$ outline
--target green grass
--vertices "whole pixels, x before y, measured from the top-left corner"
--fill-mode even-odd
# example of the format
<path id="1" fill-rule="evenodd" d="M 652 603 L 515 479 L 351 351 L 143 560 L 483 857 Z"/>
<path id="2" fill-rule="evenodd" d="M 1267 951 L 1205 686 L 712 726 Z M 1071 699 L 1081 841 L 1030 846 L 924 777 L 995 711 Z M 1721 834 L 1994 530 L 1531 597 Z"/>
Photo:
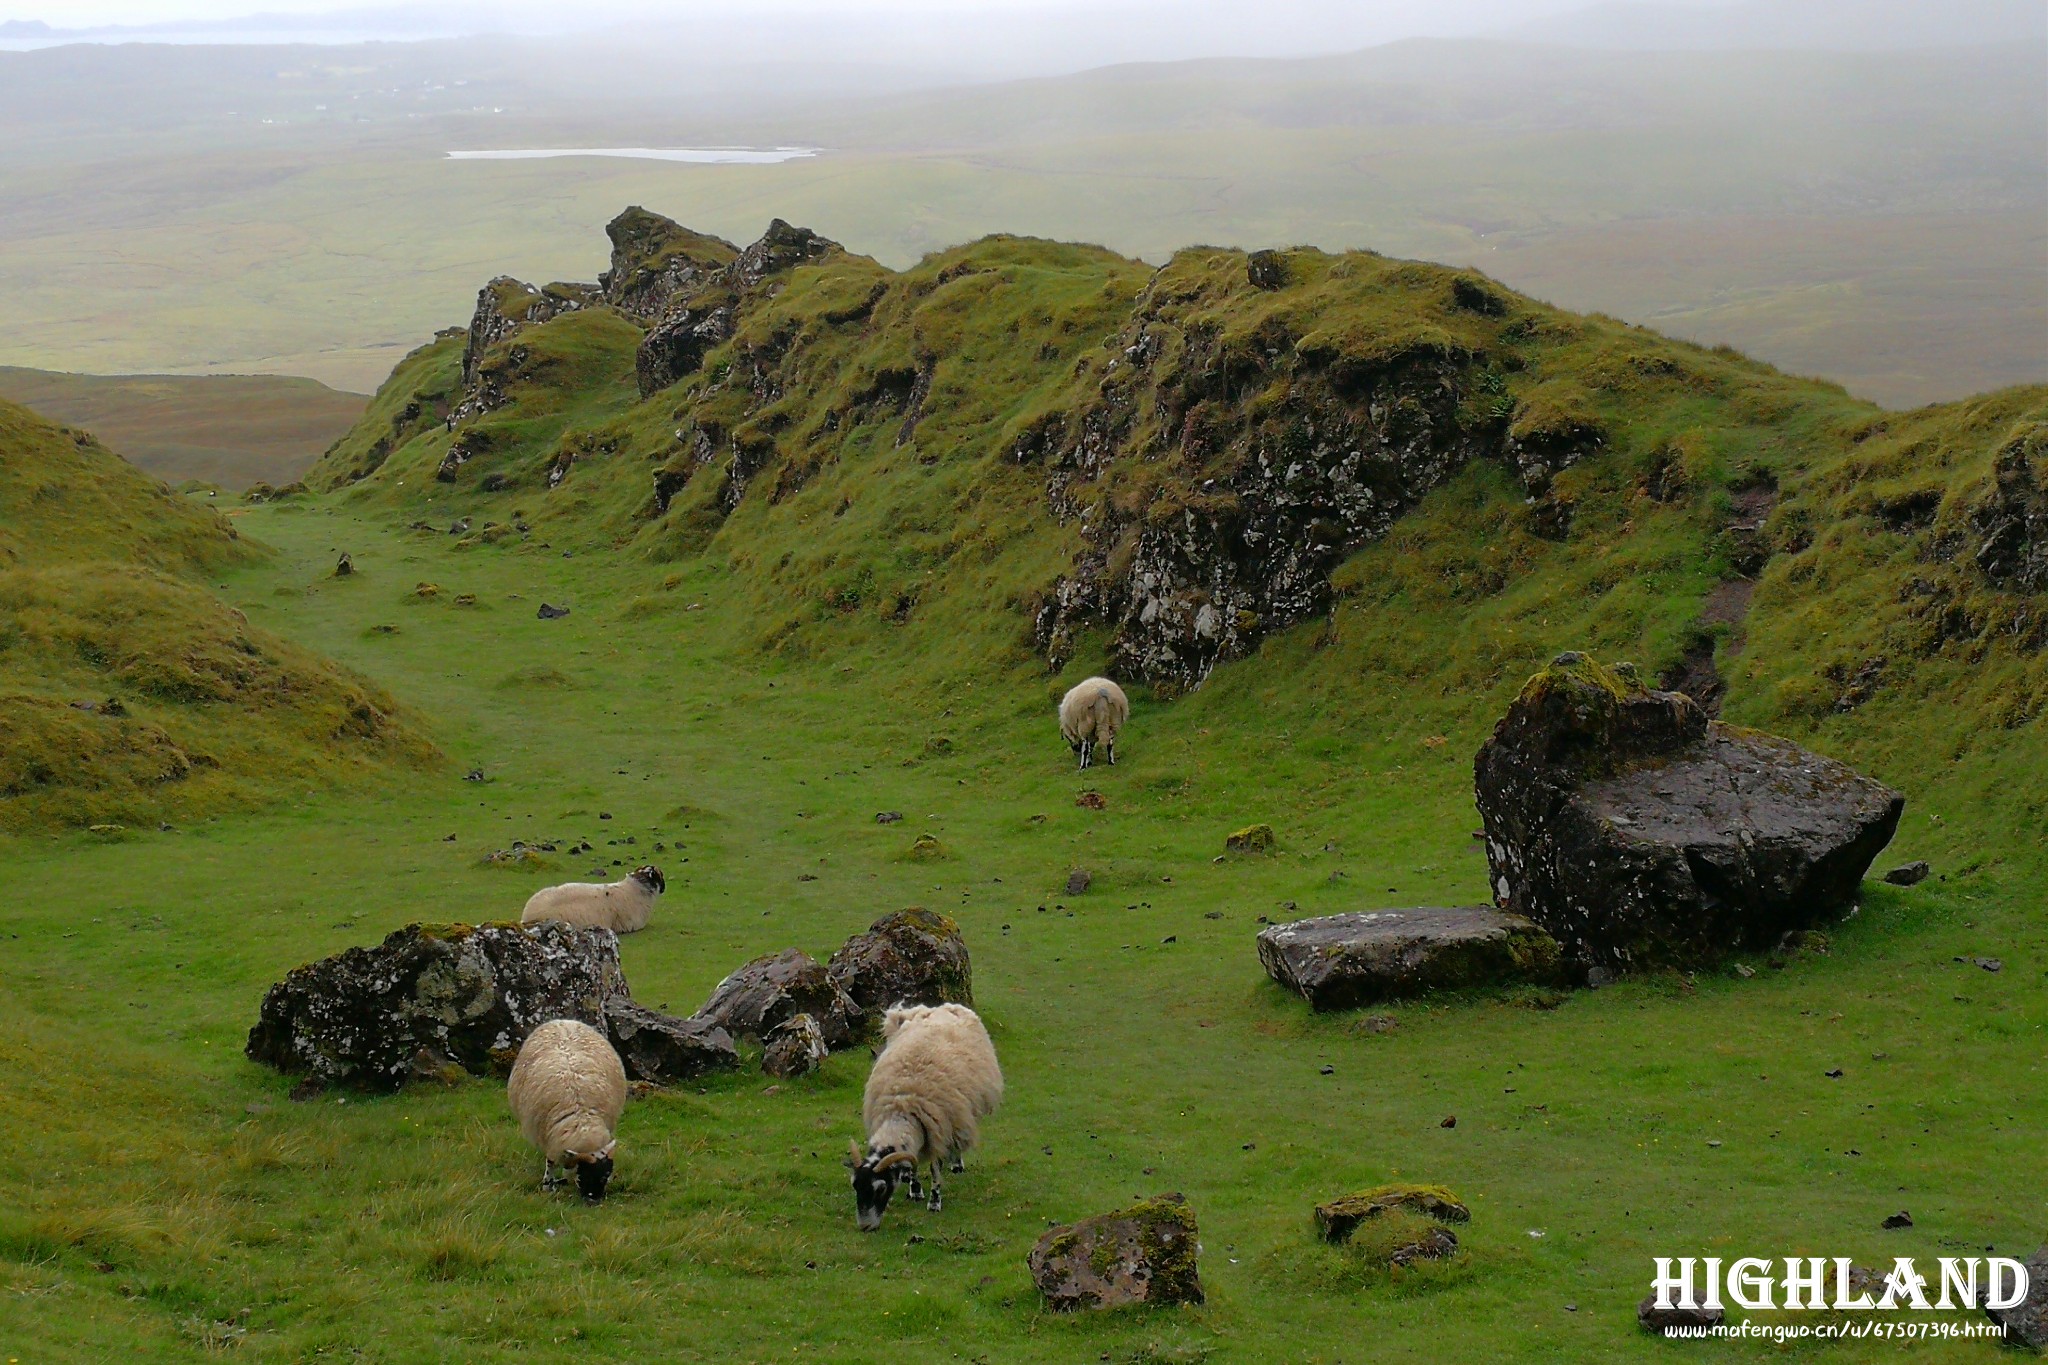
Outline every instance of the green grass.
<path id="1" fill-rule="evenodd" d="M 282 485 L 298 480 L 324 449 L 359 419 L 367 400 L 361 395 L 336 391 L 314 381 L 271 375 L 170 376 L 68 374 L 0 367 L 0 397 L 85 429 L 149 473 L 174 485 L 197 480 L 237 491 L 259 482 Z"/>
<path id="2" fill-rule="evenodd" d="M 2042 652 L 1951 546 L 2002 447 L 2038 441 L 2048 394 L 2024 389 L 1901 417 L 1745 360 L 1502 294 L 1486 312 L 1459 305 L 1456 273 L 1367 255 L 1290 254 L 1291 289 L 1254 294 L 1235 254 L 1192 250 L 1160 273 L 1092 248 L 997 237 L 893 273 L 857 258 L 794 274 L 685 385 L 637 401 L 628 325 L 604 313 L 568 314 L 500 347 L 511 404 L 476 421 L 493 439 L 452 485 L 437 480 L 455 341 L 417 351 L 313 478 L 329 492 L 237 509 L 236 528 L 272 551 L 209 569 L 250 630 L 375 681 L 450 760 L 272 777 L 261 806 L 202 811 L 173 833 L 0 835 L 0 1066 L 0 1344 L 33 1343 L 42 1358 L 670 1359 L 879 1361 L 1657 1359 L 1666 1349 L 1633 1324 L 1654 1256 L 2031 1254 L 2048 1219 L 2034 1160 L 2048 1102 L 2035 1080 L 2048 1023 L 2048 934 L 2039 915 Z M 898 1207 L 878 1235 L 856 1233 L 839 1155 L 856 1132 L 865 1054 L 776 1086 L 752 1070 L 640 1098 L 625 1115 L 613 1198 L 596 1209 L 543 1193 L 496 1082 L 306 1102 L 239 1054 L 264 989 L 293 966 L 414 922 L 500 919 L 546 882 L 633 866 L 653 856 L 670 886 L 652 925 L 621 948 L 637 999 L 687 1014 L 741 961 L 792 945 L 823 955 L 884 912 L 922 904 L 961 923 L 1009 1092 L 940 1216 Z M 1792 735 L 1904 789 L 1908 814 L 1884 863 L 1930 857 L 1939 875 L 1910 891 L 1871 883 L 1823 951 L 1569 994 L 1503 990 L 1318 1017 L 1262 976 L 1252 944 L 1262 919 L 1486 898 L 1470 758 L 1525 677 L 1567 647 L 1662 669 L 1707 633 L 1731 684 L 1727 714 Z M 1287 433 L 1290 392 L 1258 350 L 1281 329 L 1333 371 L 1421 353 L 1455 365 L 1471 430 L 1597 425 L 1605 444 L 1553 482 L 1570 527 L 1552 532 L 1499 461 L 1471 463 L 1337 569 L 1329 614 L 1271 634 L 1174 702 L 1139 686 L 1118 766 L 1078 775 L 1053 723 L 1056 696 L 1106 657 L 1100 629 L 1050 678 L 1030 643 L 1030 608 L 1082 543 L 1046 512 L 1045 468 L 1011 458 L 1019 440 L 1085 420 L 1142 304 L 1163 352 L 1128 392 L 1135 440 L 1087 495 L 1137 518 L 1185 506 L 1207 471 Z M 1201 1222 L 1205 1306 L 1063 1319 L 1040 1311 L 1023 1259 L 1045 1226 L 1177 1189 Z M 1394 1182 L 1444 1187 L 1472 1209 L 1455 1261 L 1395 1272 L 1314 1240 L 1314 1203 Z M 1749 618 L 1715 635 L 1701 614 L 1730 569 L 1729 507 L 1767 475 L 1782 492 Z M 1213 402 L 1214 452 L 1167 448 L 1181 358 L 1206 337 L 1249 384 Z M 594 856 L 533 869 L 483 861 L 515 839 L 593 842 Z M 720 451 L 657 513 L 652 484 L 701 429 Z M 934 398 L 909 437 L 889 396 L 924 369 Z M 1275 832 L 1268 854 L 1226 858 L 1226 837 L 1256 823 Z M 1848 706 L 1850 682 L 1882 652 L 1881 686 Z M 1981 1360 L 1977 1341 L 1921 1347 L 1930 1360 Z M 1701 1343 L 1703 1359 L 1751 1359 L 1748 1343 Z M 730 499 L 733 450 L 751 471 Z"/>

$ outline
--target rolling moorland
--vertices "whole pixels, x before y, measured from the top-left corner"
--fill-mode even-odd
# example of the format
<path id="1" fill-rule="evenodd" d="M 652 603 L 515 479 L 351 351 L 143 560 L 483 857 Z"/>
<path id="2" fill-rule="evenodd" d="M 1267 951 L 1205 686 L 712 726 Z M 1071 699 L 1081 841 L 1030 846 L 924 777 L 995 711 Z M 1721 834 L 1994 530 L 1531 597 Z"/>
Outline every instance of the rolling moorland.
<path id="1" fill-rule="evenodd" d="M 1901 416 L 1745 358 L 1540 304 L 1476 273 L 1358 253 L 1183 251 L 1161 270 L 1098 248 L 1003 236 L 934 254 L 903 273 L 783 225 L 746 249 L 629 212 L 601 285 L 486 288 L 474 323 L 409 354 L 296 496 L 194 515 L 192 588 L 246 615 L 251 646 L 381 688 L 385 750 L 299 728 L 267 747 L 310 759 L 237 789 L 155 779 L 88 756 L 27 782 L 10 754 L 0 1117 L 19 1139 L 0 1151 L 0 1339 L 60 1361 L 104 1356 L 524 1360 L 577 1353 L 712 1360 L 1323 1361 L 1653 1358 L 1667 1349 L 1633 1325 L 1653 1255 L 2031 1253 L 2048 1222 L 2036 1171 L 2048 989 L 2042 886 L 2048 388 L 2015 388 Z M 651 927 L 622 946 L 637 997 L 685 1014 L 737 963 L 792 944 L 820 953 L 886 911 L 921 903 L 958 919 L 1011 1091 L 940 1215 L 903 1207 L 863 1238 L 836 1158 L 855 1131 L 864 1054 L 779 1086 L 748 1070 L 640 1098 L 626 1112 L 613 1197 L 595 1209 L 543 1194 L 495 1082 L 290 1102 L 290 1083 L 239 1054 L 264 988 L 292 966 L 415 921 L 504 918 L 545 882 L 642 862 L 657 843 L 670 886 Z M 1263 918 L 1485 899 L 1471 756 L 1525 678 L 1565 648 L 1624 660 L 1902 789 L 1908 813 L 1881 865 L 1927 857 L 1938 876 L 1908 890 L 1873 883 L 1820 946 L 1587 991 L 1502 990 L 1318 1017 L 1261 975 L 1252 940 Z M 1203 1307 L 1067 1318 L 1040 1311 L 1022 1260 L 1044 1226 L 1167 1189 L 1185 1191 L 1202 1223 Z M 16 632 L 0 639 L 12 704 L 40 717 L 113 693 L 141 720 L 224 747 L 269 715 L 258 695 L 180 696 Z M 1312 1240 L 1310 1203 L 1394 1177 L 1445 1184 L 1474 1206 L 1455 1260 L 1392 1272 Z M 1062 688 L 1106 666 L 1132 685 L 1137 708 L 1117 767 L 1076 774 L 1051 718 Z M 40 518 L 133 525 L 166 496 L 138 477 L 91 510 L 32 495 L 0 514 L 24 574 Z M 31 472 L 85 447 L 11 409 L 5 449 Z M 515 839 L 594 848 L 515 870 L 488 860 Z M 1225 856 L 1225 835 L 1260 820 L 1279 835 L 1269 855 Z M 1923 1345 L 1928 1360 L 1994 1359 L 1989 1342 Z M 1751 1359 L 1751 1343 L 1695 1343 L 1702 1359 Z M 145 657 L 184 647 L 175 621 Z"/>
<path id="2" fill-rule="evenodd" d="M 329 444 L 361 415 L 366 397 L 334 390 L 315 381 L 279 375 L 85 375 L 0 367 L 0 397 L 62 422 L 88 430 L 142 470 L 175 485 L 195 480 L 238 491 L 260 482 L 287 484 L 300 478 Z"/>
<path id="3" fill-rule="evenodd" d="M 603 262 L 597 227 L 622 203 L 639 202 L 739 241 L 772 215 L 832 224 L 838 238 L 899 270 L 942 247 L 999 230 L 1094 242 L 1156 264 L 1191 242 L 1357 247 L 1475 266 L 1535 296 L 1743 350 L 1897 408 L 2048 378 L 2039 329 L 2048 126 L 2038 42 L 1904 51 L 1619 52 L 1479 41 L 1410 41 L 1329 58 L 1136 64 L 1068 76 L 911 92 L 862 69 L 794 92 L 767 75 L 650 39 L 641 51 L 494 40 L 348 47 L 79 47 L 0 55 L 0 363 L 101 372 L 287 372 L 366 392 L 422 336 L 460 314 L 480 279 L 500 272 L 587 279 Z M 448 161 L 458 148 L 728 145 L 823 147 L 821 156 L 772 166 L 684 165 L 632 160 Z"/>

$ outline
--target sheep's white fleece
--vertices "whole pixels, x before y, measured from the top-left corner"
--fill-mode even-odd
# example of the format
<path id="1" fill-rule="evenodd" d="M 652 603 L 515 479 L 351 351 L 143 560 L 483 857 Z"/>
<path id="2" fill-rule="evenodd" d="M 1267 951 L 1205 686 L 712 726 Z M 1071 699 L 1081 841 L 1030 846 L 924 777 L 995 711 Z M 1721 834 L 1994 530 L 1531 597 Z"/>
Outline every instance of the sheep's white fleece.
<path id="1" fill-rule="evenodd" d="M 508 1082 L 508 1099 L 526 1137 L 554 1164 L 602 1154 L 612 1142 L 627 1098 L 627 1080 L 620 1060 L 608 1040 L 594 1028 L 574 1019 L 558 1019 L 542 1024 L 532 1032 L 520 1050 Z"/>
<path id="2" fill-rule="evenodd" d="M 616 883 L 567 883 L 539 890 L 526 902 L 521 919 L 528 924 L 553 920 L 580 926 L 609 928 L 617 933 L 637 932 L 648 924 L 658 892 L 631 874 Z"/>
<path id="3" fill-rule="evenodd" d="M 979 1121 L 995 1110 L 1003 1095 L 1003 1077 L 989 1036 L 977 1013 L 963 1005 L 951 1003 L 934 1006 L 898 1006 L 886 1012 L 883 1028 L 884 1046 L 871 1071 L 864 1093 L 863 1117 L 872 1147 L 879 1140 L 934 1163 L 963 1154 L 978 1143 Z"/>
<path id="4" fill-rule="evenodd" d="M 1129 701 L 1118 684 L 1107 678 L 1092 676 L 1068 691 L 1060 703 L 1059 718 L 1062 736 L 1070 746 L 1077 747 L 1086 739 L 1106 748 L 1112 748 L 1129 716 Z"/>

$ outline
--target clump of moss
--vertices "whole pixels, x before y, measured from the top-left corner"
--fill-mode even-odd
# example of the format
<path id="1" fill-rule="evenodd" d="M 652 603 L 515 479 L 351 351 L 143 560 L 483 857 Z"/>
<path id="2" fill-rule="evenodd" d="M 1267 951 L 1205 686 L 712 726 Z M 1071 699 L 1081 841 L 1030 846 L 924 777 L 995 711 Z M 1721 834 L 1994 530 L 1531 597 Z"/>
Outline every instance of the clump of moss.
<path id="1" fill-rule="evenodd" d="M 1242 828 L 1228 835 L 1225 840 L 1227 852 L 1247 855 L 1254 855 L 1267 853 L 1273 850 L 1276 844 L 1276 837 L 1270 824 L 1260 823 Z"/>

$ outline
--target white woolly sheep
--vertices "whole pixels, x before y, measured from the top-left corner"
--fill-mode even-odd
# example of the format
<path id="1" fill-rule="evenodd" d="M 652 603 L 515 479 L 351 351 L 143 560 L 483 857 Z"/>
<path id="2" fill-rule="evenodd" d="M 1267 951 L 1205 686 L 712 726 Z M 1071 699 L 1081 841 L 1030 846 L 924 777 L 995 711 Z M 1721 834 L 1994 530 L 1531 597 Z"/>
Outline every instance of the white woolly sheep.
<path id="1" fill-rule="evenodd" d="M 864 1156 L 858 1141 L 850 1144 L 849 1160 L 859 1229 L 876 1231 L 898 1183 L 908 1184 L 912 1198 L 924 1198 L 916 1170 L 921 1163 L 929 1163 L 932 1183 L 926 1208 L 933 1213 L 941 1210 L 940 1168 L 943 1161 L 956 1173 L 964 1171 L 963 1154 L 978 1143 L 980 1120 L 994 1111 L 1003 1095 L 1003 1079 L 990 1039 L 977 1013 L 964 1005 L 950 1003 L 933 1006 L 896 1006 L 885 1013 L 882 1048 L 865 1085 L 863 1115 L 868 1141 Z"/>
<path id="2" fill-rule="evenodd" d="M 1103 677 L 1091 677 L 1069 690 L 1061 701 L 1058 713 L 1062 737 L 1080 757 L 1080 767 L 1083 771 L 1091 765 L 1096 747 L 1102 748 L 1111 766 L 1115 764 L 1114 744 L 1129 717 L 1129 703 L 1123 691 L 1115 682 Z"/>
<path id="3" fill-rule="evenodd" d="M 626 1103 L 627 1081 L 619 1056 L 601 1032 L 575 1019 L 556 1019 L 536 1027 L 520 1049 L 508 1083 L 508 1100 L 526 1138 L 544 1153 L 542 1189 L 553 1189 L 563 1182 L 554 1175 L 555 1165 L 574 1166 L 582 1198 L 593 1203 L 603 1200 L 613 1170 L 616 1126 Z"/>
<path id="4" fill-rule="evenodd" d="M 528 924 L 553 920 L 581 926 L 608 928 L 619 934 L 635 932 L 647 925 L 656 899 L 665 889 L 665 878 L 659 869 L 651 865 L 642 867 L 620 881 L 609 883 L 568 883 L 542 889 L 534 894 L 525 905 L 521 919 Z"/>

